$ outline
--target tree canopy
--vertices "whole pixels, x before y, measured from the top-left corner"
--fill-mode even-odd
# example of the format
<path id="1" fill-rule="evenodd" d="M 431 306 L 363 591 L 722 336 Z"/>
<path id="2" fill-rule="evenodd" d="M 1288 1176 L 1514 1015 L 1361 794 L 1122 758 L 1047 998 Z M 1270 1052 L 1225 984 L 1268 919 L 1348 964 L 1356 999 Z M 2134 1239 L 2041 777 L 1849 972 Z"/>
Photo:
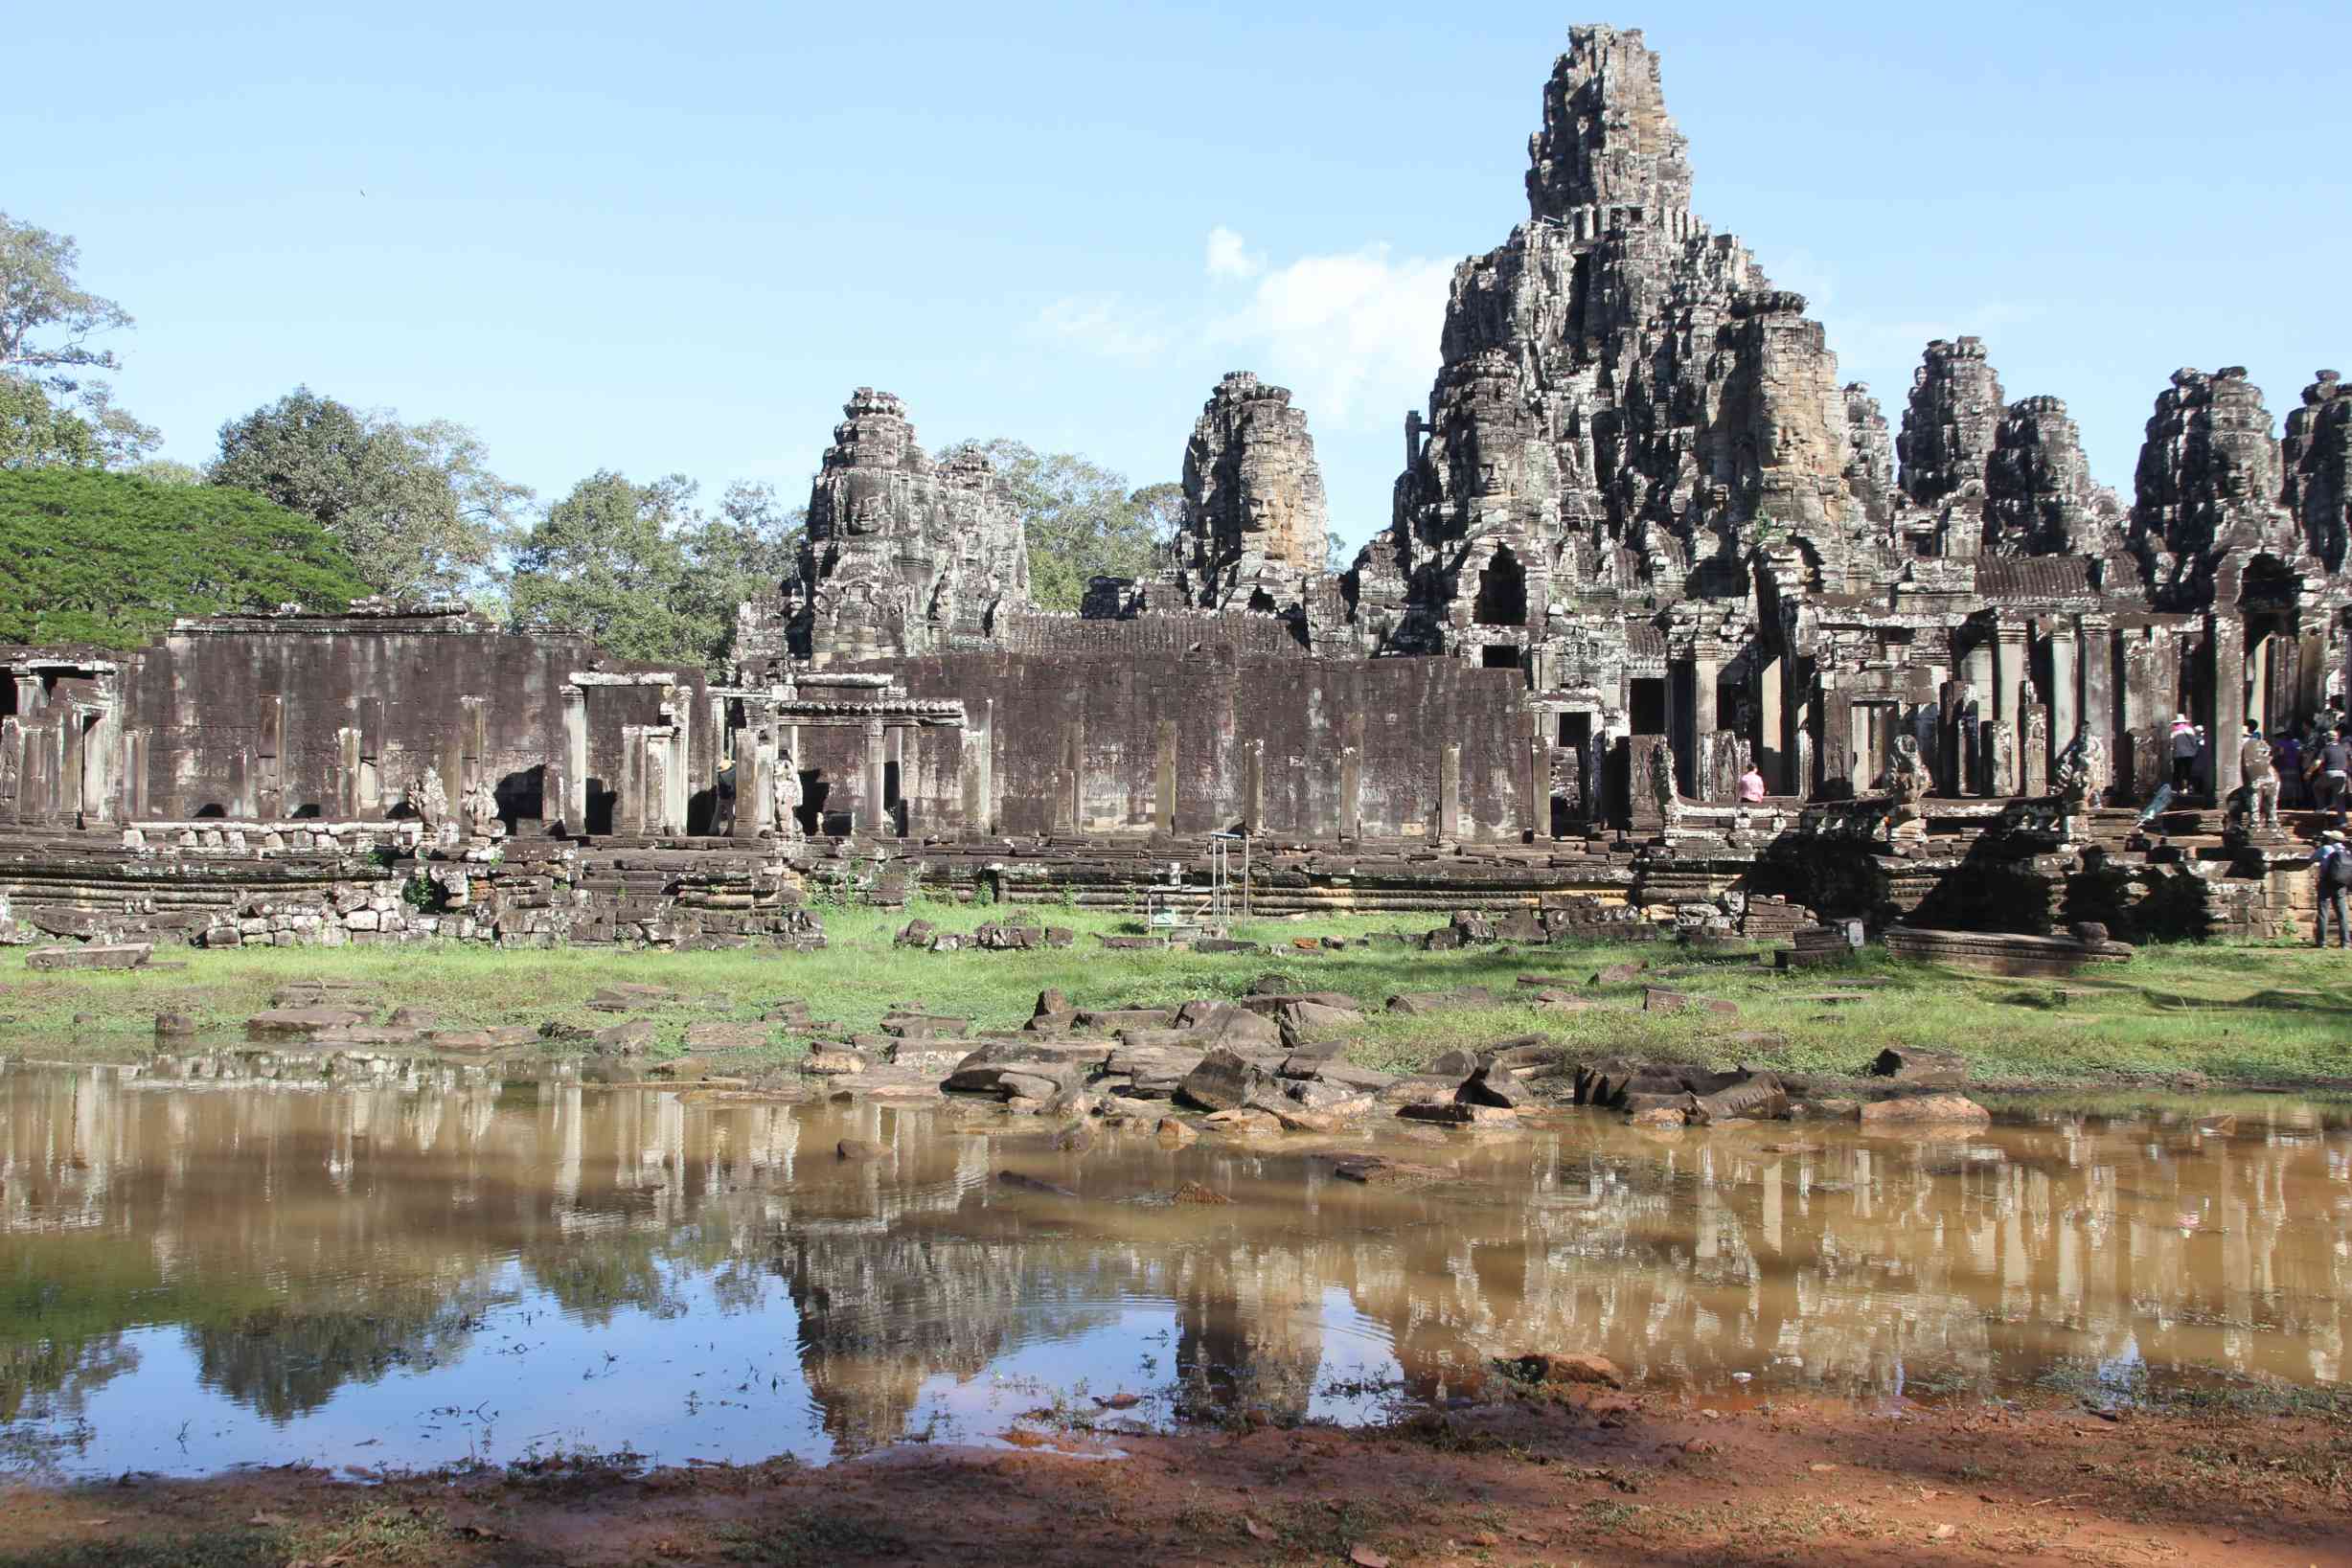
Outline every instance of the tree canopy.
<path id="1" fill-rule="evenodd" d="M 1180 487 L 1163 484 L 1130 490 L 1127 477 L 1074 453 L 1041 454 L 1025 443 L 1006 438 L 951 444 L 941 454 L 942 460 L 970 451 L 988 457 L 1002 476 L 1023 519 L 1029 555 L 1032 600 L 1044 609 L 1079 609 L 1088 579 L 1098 574 L 1136 579 L 1150 572 L 1172 534 L 1181 497 Z"/>
<path id="2" fill-rule="evenodd" d="M 362 411 L 301 386 L 277 401 L 221 426 L 219 455 L 207 473 L 213 485 L 245 489 L 315 520 L 340 542 L 377 591 L 401 598 L 444 598 L 457 595 L 485 572 L 531 492 L 491 471 L 480 438 L 465 426 L 444 420 L 406 425 L 386 410 Z"/>
<path id="3" fill-rule="evenodd" d="M 79 252 L 76 240 L 0 213 L 0 466 L 113 466 L 135 462 L 160 443 L 160 434 L 113 404 L 110 386 L 93 373 L 119 369 L 118 357 L 94 340 L 135 324 L 120 304 L 81 289 L 78 281 Z"/>
<path id="4" fill-rule="evenodd" d="M 330 611 L 369 590 L 338 545 L 310 520 L 240 491 L 58 467 L 0 472 L 0 642 L 90 643 L 125 649 L 149 644 L 178 616 L 272 608 L 286 602 Z"/>
<path id="5" fill-rule="evenodd" d="M 805 513 L 780 508 L 770 487 L 737 485 L 725 493 L 716 515 L 695 510 L 695 482 L 674 473 L 641 485 L 606 469 L 582 481 L 532 529 L 515 553 L 509 603 L 517 627 L 579 631 L 609 653 L 627 660 L 679 663 L 717 671 L 726 669 L 732 650 L 738 603 L 759 592 L 773 591 L 795 553 Z"/>

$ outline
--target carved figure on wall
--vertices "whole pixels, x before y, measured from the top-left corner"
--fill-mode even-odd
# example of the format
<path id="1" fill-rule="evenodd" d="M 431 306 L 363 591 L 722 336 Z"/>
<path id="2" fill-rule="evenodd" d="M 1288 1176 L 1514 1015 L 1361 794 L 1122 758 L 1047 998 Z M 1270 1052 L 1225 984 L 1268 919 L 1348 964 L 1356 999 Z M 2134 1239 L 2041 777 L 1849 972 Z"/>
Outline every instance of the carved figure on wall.
<path id="1" fill-rule="evenodd" d="M 482 838 L 504 836 L 505 829 L 501 820 L 494 791 L 486 777 L 478 780 L 464 795 L 461 803 L 468 831 L 473 837 Z"/>
<path id="2" fill-rule="evenodd" d="M 2108 786 L 2106 750 L 2103 741 L 2089 733 L 2079 733 L 2061 755 L 2052 781 L 2052 795 L 2063 802 L 2069 815 L 2099 802 Z"/>
<path id="3" fill-rule="evenodd" d="M 803 788 L 795 759 L 788 750 L 780 749 L 774 766 L 771 790 L 775 836 L 783 841 L 797 842 L 804 836 L 798 813 L 803 804 Z"/>
<path id="4" fill-rule="evenodd" d="M 427 768 L 412 775 L 404 786 L 402 801 L 404 806 L 420 824 L 426 837 L 438 839 L 447 823 L 449 807 L 445 789 L 438 769 Z"/>
<path id="5" fill-rule="evenodd" d="M 1930 784 L 1916 738 L 1909 735 L 1901 735 L 1895 738 L 1893 757 L 1887 775 L 1892 805 L 1889 813 L 1889 839 L 1916 839 L 1926 835 L 1924 802 Z"/>
<path id="6" fill-rule="evenodd" d="M 1660 743 L 1651 750 L 1647 786 L 1667 827 L 1673 828 L 1678 820 L 1681 804 L 1675 777 L 1675 761 L 1671 747 Z"/>

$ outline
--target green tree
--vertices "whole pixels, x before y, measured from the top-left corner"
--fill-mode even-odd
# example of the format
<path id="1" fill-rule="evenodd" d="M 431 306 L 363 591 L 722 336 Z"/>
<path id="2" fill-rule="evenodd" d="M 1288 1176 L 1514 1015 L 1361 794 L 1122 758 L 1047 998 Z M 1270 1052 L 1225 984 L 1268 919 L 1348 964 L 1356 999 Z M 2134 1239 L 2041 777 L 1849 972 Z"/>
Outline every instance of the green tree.
<path id="1" fill-rule="evenodd" d="M 95 373 L 119 370 L 118 357 L 94 340 L 135 325 L 120 304 L 81 289 L 75 276 L 80 262 L 77 241 L 0 213 L 0 465 L 119 466 L 137 461 L 160 443 L 160 433 L 113 405 L 111 386 Z"/>
<path id="2" fill-rule="evenodd" d="M 691 563 L 683 536 L 700 523 L 690 508 L 697 487 L 682 475 L 670 475 L 642 486 L 604 469 L 576 485 L 566 497 L 549 507 L 516 550 L 509 595 L 514 620 L 521 627 L 572 631 L 586 635 L 605 650 L 626 660 L 703 663 L 724 636 L 724 629 L 690 588 Z"/>
<path id="3" fill-rule="evenodd" d="M 587 635 L 605 651 L 628 660 L 688 665 L 719 674 L 730 667 L 739 604 L 757 595 L 772 593 L 794 568 L 805 531 L 805 510 L 783 508 L 771 486 L 737 483 L 722 495 L 716 514 L 704 514 L 694 506 L 698 487 L 680 474 L 639 485 L 609 471 L 599 471 L 551 507 L 518 547 L 509 588 L 512 619 L 518 627 L 568 630 Z"/>
<path id="4" fill-rule="evenodd" d="M 369 591 L 346 555 L 313 521 L 240 491 L 154 482 L 130 476 L 54 466 L 0 472 L 0 642 L 89 643 L 127 649 L 152 642 L 175 617 L 271 608 L 287 602 L 329 610 Z"/>
<path id="5" fill-rule="evenodd" d="M 361 411 L 301 386 L 276 402 L 222 425 L 218 457 L 208 471 L 212 484 L 250 491 L 314 519 L 341 542 L 378 592 L 400 598 L 445 598 L 459 594 L 490 566 L 531 492 L 491 471 L 482 441 L 468 427 L 445 420 L 406 425 L 388 410 Z"/>
<path id="6" fill-rule="evenodd" d="M 944 459 L 970 451 L 989 457 L 1002 476 L 1023 519 L 1029 554 L 1032 600 L 1045 608 L 1078 609 L 1089 578 L 1098 575 L 1136 578 L 1152 571 L 1164 530 L 1173 530 L 1164 493 L 1175 487 L 1155 486 L 1131 490 L 1125 476 L 1074 453 L 1041 454 L 1024 443 L 1004 437 L 987 441 L 959 443 L 941 453 Z"/>

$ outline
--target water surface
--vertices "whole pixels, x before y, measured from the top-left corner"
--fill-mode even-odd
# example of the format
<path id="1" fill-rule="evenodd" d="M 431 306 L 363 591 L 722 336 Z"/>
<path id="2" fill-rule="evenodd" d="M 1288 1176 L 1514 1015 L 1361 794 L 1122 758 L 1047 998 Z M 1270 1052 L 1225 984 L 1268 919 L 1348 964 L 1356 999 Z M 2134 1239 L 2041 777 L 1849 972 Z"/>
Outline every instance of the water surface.
<path id="1" fill-rule="evenodd" d="M 1109 1135 L 1084 1156 L 1054 1151 L 1048 1126 L 970 1107 L 719 1103 L 700 1095 L 410 1063 L 334 1077 L 235 1055 L 163 1073 L 103 1068 L 0 1070 L 0 1464 L 42 1474 L 206 1473 L 233 1465 L 421 1466 L 624 1447 L 661 1461 L 835 1457 L 911 1438 L 984 1442 L 1039 1408 L 1153 1427 L 1236 1409 L 1355 1420 L 1468 1386 L 1492 1355 L 1539 1349 L 1603 1352 L 1641 1378 L 1704 1396 L 1801 1391 L 1875 1398 L 2015 1390 L 2058 1368 L 2337 1382 L 2352 1299 L 2352 1117 L 2344 1106 L 2247 1099 L 2227 1135 L 2194 1128 L 2214 1102 L 2090 1108 L 2029 1102 L 1975 1137 L 1877 1139 L 1820 1124 L 1656 1135 L 1575 1111 L 1499 1138 L 1376 1125 L 1359 1139 L 1161 1146 Z M 1422 1187 L 1362 1187 L 1331 1174 L 1333 1148 L 1377 1148 L 1448 1172 Z M 1189 1179 L 1231 1195 L 1222 1208 L 1166 1202 Z M 1007 1187 L 1006 1169 L 1071 1190 L 1075 1198 Z M 839 1160 L 842 1137 L 881 1145 L 879 1160 Z"/>

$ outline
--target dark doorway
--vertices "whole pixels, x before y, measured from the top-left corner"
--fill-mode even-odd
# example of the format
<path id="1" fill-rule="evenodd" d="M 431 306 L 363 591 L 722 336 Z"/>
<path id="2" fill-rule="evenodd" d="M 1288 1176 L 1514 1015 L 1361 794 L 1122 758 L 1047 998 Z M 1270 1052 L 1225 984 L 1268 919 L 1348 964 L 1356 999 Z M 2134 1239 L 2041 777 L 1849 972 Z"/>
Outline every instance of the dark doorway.
<path id="1" fill-rule="evenodd" d="M 1520 648 L 1512 645 L 1490 644 L 1482 648 L 1482 667 L 1486 669 L 1518 669 L 1520 665 Z"/>
<path id="2" fill-rule="evenodd" d="M 1487 625 L 1525 625 L 1527 617 L 1527 599 L 1524 568 L 1508 546 L 1497 550 L 1487 568 L 1480 575 L 1473 611 L 1474 623 Z"/>
<path id="3" fill-rule="evenodd" d="M 1630 683 L 1631 688 L 1629 716 L 1632 733 L 1637 735 L 1664 735 L 1666 731 L 1667 699 L 1665 680 L 1661 677 L 1633 678 Z"/>

